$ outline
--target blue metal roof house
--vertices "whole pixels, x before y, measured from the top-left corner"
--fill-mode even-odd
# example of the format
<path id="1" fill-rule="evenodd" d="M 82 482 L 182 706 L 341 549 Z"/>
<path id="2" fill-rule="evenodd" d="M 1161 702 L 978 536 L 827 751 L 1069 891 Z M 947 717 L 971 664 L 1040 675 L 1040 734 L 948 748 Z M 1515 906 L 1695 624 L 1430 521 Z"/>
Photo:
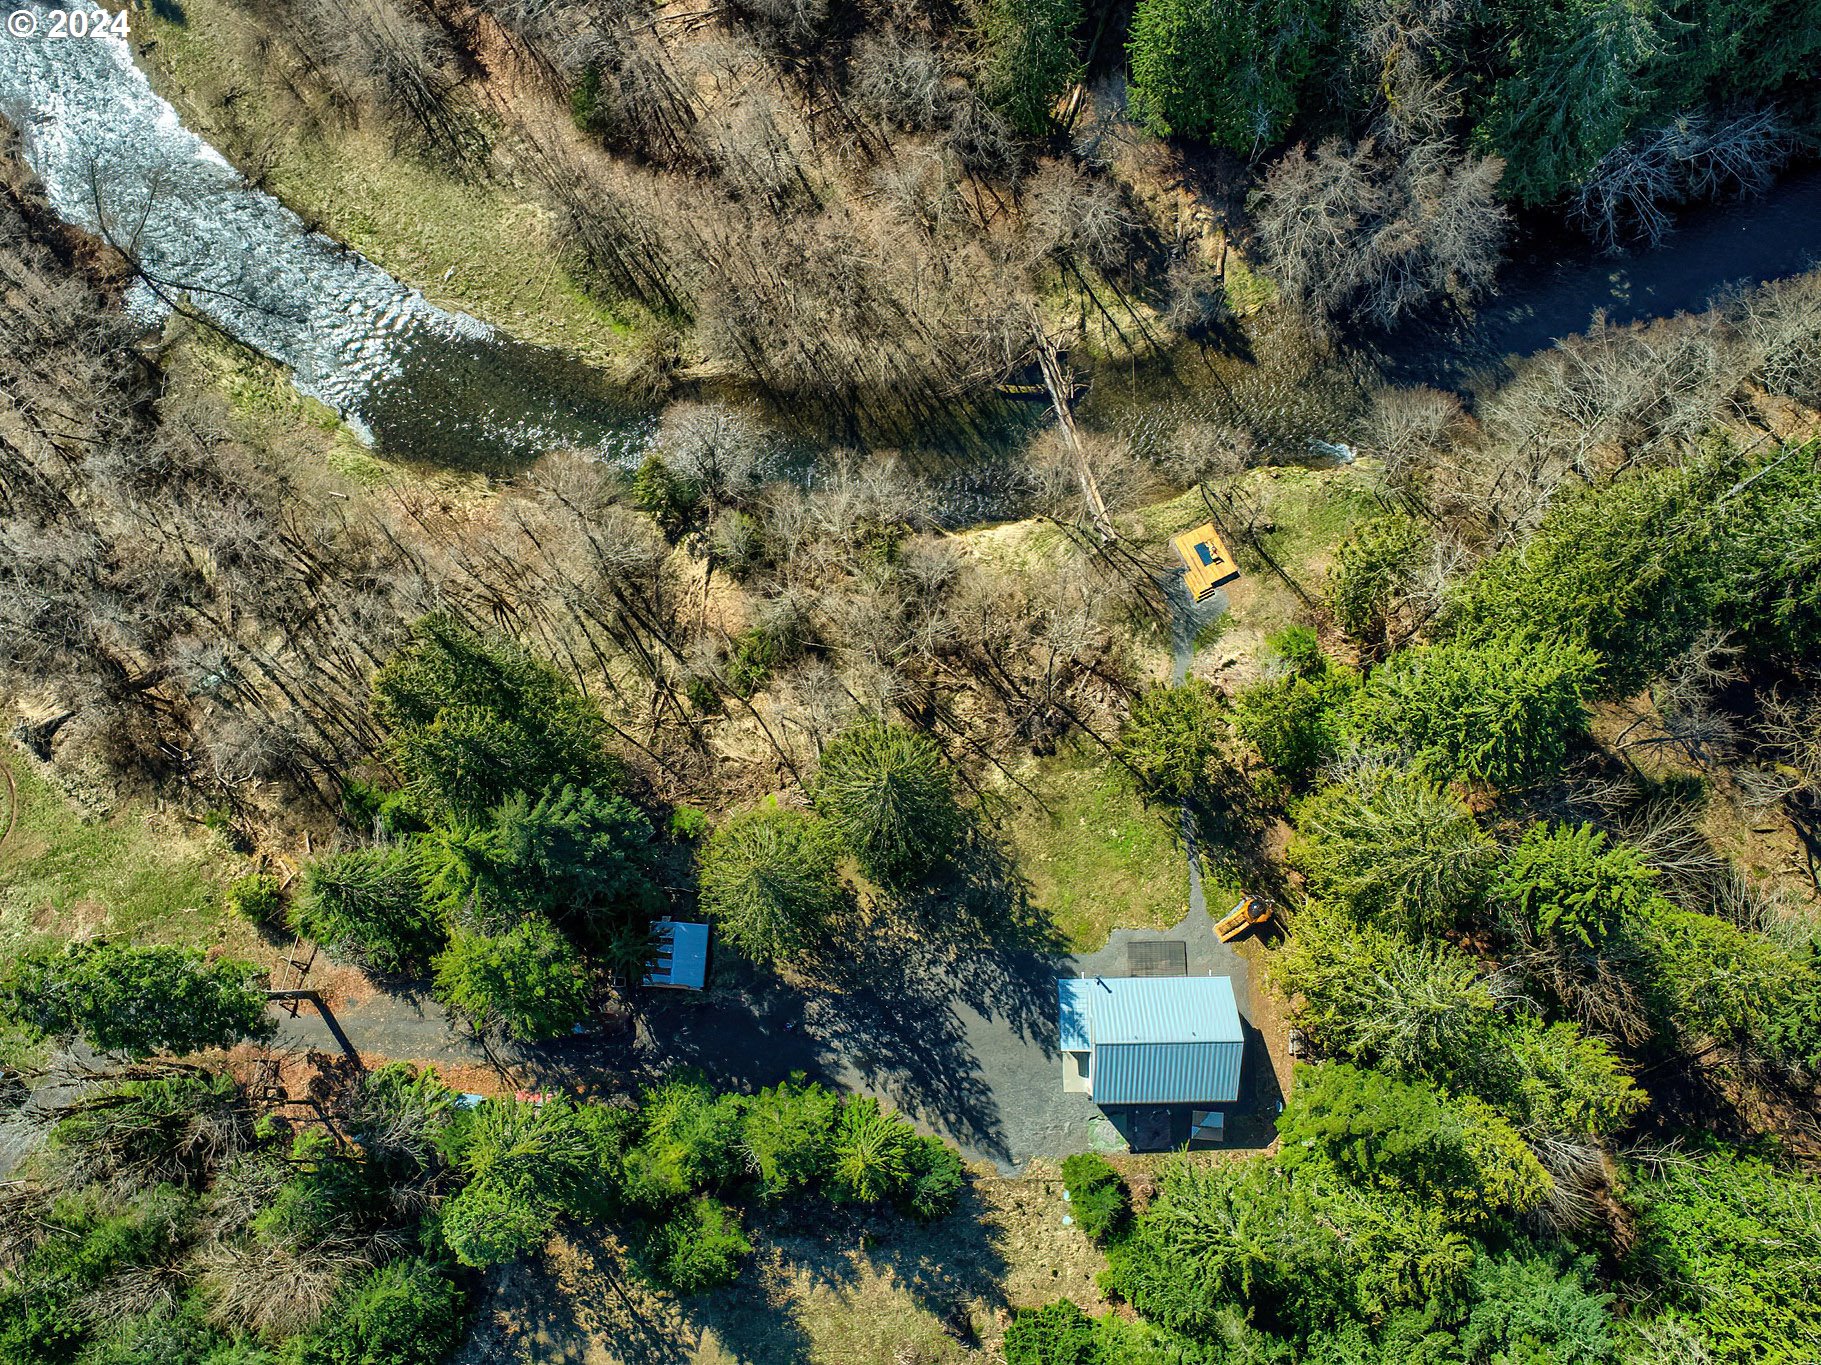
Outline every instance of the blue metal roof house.
<path id="1" fill-rule="evenodd" d="M 1058 980 L 1060 1049 L 1065 1057 L 1065 1089 L 1087 1092 L 1098 1106 L 1230 1105 L 1239 1099 L 1244 1037 L 1230 977 L 1185 977 L 1069 978 Z"/>
<path id="2" fill-rule="evenodd" d="M 674 921 L 666 917 L 654 922 L 653 931 L 656 951 L 650 970 L 644 978 L 644 985 L 665 988 L 699 990 L 705 987 L 709 941 L 709 926 L 703 923 Z"/>

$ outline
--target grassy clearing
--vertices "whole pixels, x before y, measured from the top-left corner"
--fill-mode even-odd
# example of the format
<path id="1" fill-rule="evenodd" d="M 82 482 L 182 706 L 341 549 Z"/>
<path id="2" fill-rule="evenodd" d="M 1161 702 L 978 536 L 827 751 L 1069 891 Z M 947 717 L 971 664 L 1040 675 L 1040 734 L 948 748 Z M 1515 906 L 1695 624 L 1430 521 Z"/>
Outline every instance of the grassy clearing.
<path id="1" fill-rule="evenodd" d="M 1322 599 L 1334 548 L 1360 523 L 1381 511 L 1368 489 L 1363 471 L 1349 467 L 1315 470 L 1292 466 L 1254 469 L 1239 478 L 1232 491 L 1239 506 L 1254 510 L 1257 540 L 1276 568 L 1243 539 L 1233 546 L 1243 572 L 1240 579 L 1224 588 L 1229 610 L 1197 638 L 1197 650 L 1211 652 L 1216 669 L 1253 661 L 1266 636 L 1310 614 L 1288 577 L 1312 600 Z M 1166 537 L 1207 520 L 1207 509 L 1198 493 L 1193 491 L 1143 509 L 1139 514 L 1146 538 L 1167 555 Z M 1232 680 L 1243 683 L 1249 671 L 1243 666 Z"/>
<path id="2" fill-rule="evenodd" d="M 1068 1295 L 1092 1312 L 1105 1308 L 1094 1279 L 1105 1259 L 1078 1229 L 1061 1225 L 1060 1181 L 1045 1167 L 1021 1179 L 982 1178 L 952 1217 L 929 1227 L 896 1218 L 857 1221 L 834 1213 L 829 1227 L 754 1228 L 756 1251 L 738 1284 L 683 1301 L 641 1283 L 614 1238 L 579 1235 L 558 1239 L 541 1263 L 523 1263 L 493 1277 L 474 1333 L 455 1359 L 459 1365 L 512 1361 L 530 1365 L 670 1365 L 681 1360 L 696 1365 L 954 1365 L 975 1355 L 951 1333 L 965 1328 L 989 1351 L 996 1348 L 1010 1310 Z"/>
<path id="3" fill-rule="evenodd" d="M 216 836 L 133 806 L 102 820 L 86 819 L 22 757 L 0 752 L 15 778 L 20 801 L 19 821 L 0 853 L 0 952 L 12 952 L 38 940 L 110 935 L 141 942 L 224 948 L 239 955 L 257 955 L 257 936 L 222 905 L 222 887 L 245 870 L 244 860 L 227 849 Z"/>
<path id="4" fill-rule="evenodd" d="M 135 18 L 136 36 L 154 40 L 142 60 L 155 89 L 175 106 L 188 125 L 244 170 L 264 170 L 263 184 L 311 223 L 421 290 L 435 303 L 469 313 L 520 339 L 562 349 L 596 363 L 611 355 L 626 324 L 585 295 L 559 264 L 545 213 L 484 173 L 462 182 L 394 147 L 376 130 L 321 123 L 299 102 L 288 80 L 275 79 L 257 56 L 255 23 L 228 0 L 185 0 L 181 24 L 147 12 Z"/>
<path id="5" fill-rule="evenodd" d="M 1112 930 L 1119 927 L 1168 928 L 1186 913 L 1186 867 L 1173 827 L 1164 814 L 1147 807 L 1107 760 L 1078 750 L 1037 761 L 1020 774 L 1034 796 L 1008 784 L 1003 793 L 1012 805 L 1002 828 L 1014 847 L 1019 868 L 1029 881 L 1032 904 L 1048 914 L 1073 948 L 1090 951 L 1103 945 Z"/>
<path id="6" fill-rule="evenodd" d="M 205 327 L 173 322 L 163 359 L 169 386 L 176 391 L 217 396 L 226 403 L 229 430 L 253 448 L 286 457 L 286 468 L 303 483 L 307 494 L 313 472 L 329 471 L 329 488 L 339 496 L 357 490 L 379 490 L 401 485 L 430 489 L 443 496 L 468 500 L 486 495 L 491 487 L 485 474 L 413 463 L 381 456 L 360 441 L 329 407 L 295 389 L 285 368 Z"/>

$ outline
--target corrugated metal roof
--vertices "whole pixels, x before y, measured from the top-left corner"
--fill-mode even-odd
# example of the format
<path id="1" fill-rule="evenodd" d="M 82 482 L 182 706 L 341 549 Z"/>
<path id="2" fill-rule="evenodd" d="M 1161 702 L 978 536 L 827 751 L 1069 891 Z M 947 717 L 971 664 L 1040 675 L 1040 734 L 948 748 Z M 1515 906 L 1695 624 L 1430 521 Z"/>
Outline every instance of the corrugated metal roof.
<path id="1" fill-rule="evenodd" d="M 1231 1103 L 1238 1098 L 1244 1035 L 1229 977 L 1063 979 L 1058 982 L 1060 1048 L 1092 1051 L 1092 1093 L 1097 1104 Z"/>
<path id="2" fill-rule="evenodd" d="M 646 985 L 700 990 L 705 986 L 709 931 L 707 923 L 677 922 L 666 919 L 656 922 L 654 929 L 658 952 L 652 969 L 644 979 Z"/>
<path id="3" fill-rule="evenodd" d="M 1231 1103 L 1238 1100 L 1243 1044 L 1228 1041 L 1181 1044 L 1158 1043 L 1101 1045 L 1094 1047 L 1091 1072 L 1091 1095 L 1097 1105 Z"/>
<path id="4" fill-rule="evenodd" d="M 1230 979 L 1224 976 L 1186 977 L 1168 978 L 1092 978 L 1088 983 L 1096 988 L 1087 995 L 1092 1002 L 1091 1037 L 1095 1045 L 1142 1043 L 1243 1042 L 1243 1034 Z"/>

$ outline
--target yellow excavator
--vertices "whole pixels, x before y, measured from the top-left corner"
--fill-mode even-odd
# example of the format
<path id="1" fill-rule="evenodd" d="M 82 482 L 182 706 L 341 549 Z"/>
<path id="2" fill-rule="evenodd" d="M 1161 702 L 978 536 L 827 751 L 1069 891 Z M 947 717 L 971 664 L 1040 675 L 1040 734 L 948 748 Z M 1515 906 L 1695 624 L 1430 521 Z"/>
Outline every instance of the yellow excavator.
<path id="1" fill-rule="evenodd" d="M 1215 925 L 1216 937 L 1223 943 L 1231 941 L 1250 929 L 1268 922 L 1274 914 L 1274 905 L 1268 900 L 1248 895 Z"/>

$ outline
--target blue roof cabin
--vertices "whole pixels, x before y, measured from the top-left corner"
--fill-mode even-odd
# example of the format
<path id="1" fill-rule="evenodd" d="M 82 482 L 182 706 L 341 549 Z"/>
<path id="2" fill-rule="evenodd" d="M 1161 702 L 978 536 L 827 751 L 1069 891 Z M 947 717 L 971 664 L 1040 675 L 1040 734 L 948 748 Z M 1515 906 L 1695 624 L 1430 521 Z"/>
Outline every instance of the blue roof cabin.
<path id="1" fill-rule="evenodd" d="M 666 917 L 655 922 L 653 929 L 655 953 L 650 969 L 644 978 L 645 986 L 694 990 L 702 990 L 706 983 L 709 942 L 708 924 L 671 920 Z"/>
<path id="2" fill-rule="evenodd" d="M 1222 976 L 1185 977 L 1067 978 L 1058 981 L 1060 1050 L 1064 1053 L 1065 1089 L 1088 1093 L 1099 1107 L 1234 1104 L 1239 1098 L 1244 1036 L 1230 978 Z"/>

